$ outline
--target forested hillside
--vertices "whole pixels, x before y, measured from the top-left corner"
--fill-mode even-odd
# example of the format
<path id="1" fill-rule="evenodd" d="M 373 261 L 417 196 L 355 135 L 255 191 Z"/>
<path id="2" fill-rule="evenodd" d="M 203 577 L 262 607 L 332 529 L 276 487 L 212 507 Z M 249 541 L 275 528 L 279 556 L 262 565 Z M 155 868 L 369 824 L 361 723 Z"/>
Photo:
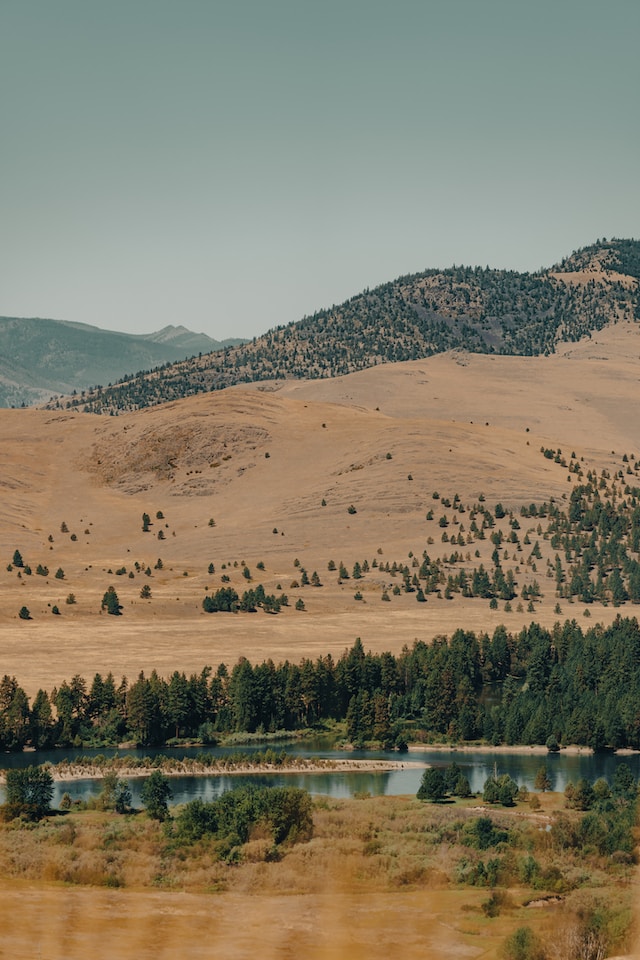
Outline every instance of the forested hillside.
<path id="1" fill-rule="evenodd" d="M 552 354 L 559 342 L 575 341 L 619 320 L 639 320 L 638 278 L 640 274 L 640 241 L 612 239 L 583 248 L 551 269 L 530 273 L 460 266 L 401 277 L 292 324 L 274 329 L 246 344 L 218 353 L 128 377 L 114 387 L 83 392 L 80 397 L 57 399 L 50 407 L 77 407 L 87 412 L 104 413 L 136 409 L 243 382 L 297 378 L 335 377 L 379 364 L 421 358 L 452 349 L 511 355 Z"/>

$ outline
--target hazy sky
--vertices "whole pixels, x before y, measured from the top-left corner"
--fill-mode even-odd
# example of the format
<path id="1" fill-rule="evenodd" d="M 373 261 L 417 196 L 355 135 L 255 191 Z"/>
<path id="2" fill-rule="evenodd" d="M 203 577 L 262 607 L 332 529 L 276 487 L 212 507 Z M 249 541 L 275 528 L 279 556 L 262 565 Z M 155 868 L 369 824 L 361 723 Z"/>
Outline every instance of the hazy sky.
<path id="1" fill-rule="evenodd" d="M 140 333 L 179 323 L 217 338 L 256 335 L 398 276 L 429 267 L 465 263 L 535 270 L 600 237 L 640 237 L 640 2 L 631 0 L 224 0 L 0 0 L 0 315 L 54 317 Z"/>

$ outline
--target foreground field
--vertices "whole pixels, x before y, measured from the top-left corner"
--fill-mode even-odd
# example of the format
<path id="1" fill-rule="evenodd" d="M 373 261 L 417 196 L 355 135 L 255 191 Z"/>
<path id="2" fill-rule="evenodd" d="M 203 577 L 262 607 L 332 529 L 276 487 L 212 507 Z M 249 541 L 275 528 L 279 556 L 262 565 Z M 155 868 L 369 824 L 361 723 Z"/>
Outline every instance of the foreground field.
<path id="1" fill-rule="evenodd" d="M 127 892 L 65 888 L 1 881 L 2 957 L 24 960 L 40 957 L 50 960 L 86 960 L 87 955 L 99 960 L 167 960 L 184 956 L 205 960 L 217 955 L 229 960 L 247 960 L 258 955 L 266 960 L 295 960 L 301 956 L 316 960 L 385 960 L 400 949 L 407 960 L 426 956 L 443 960 L 496 957 L 504 935 L 518 917 L 513 915 L 489 927 L 489 922 L 462 910 L 476 905 L 477 912 L 483 895 L 475 891 L 406 891 L 399 894 L 355 893 L 339 890 L 307 895 L 253 893 L 250 899 L 241 894 L 185 895 L 154 892 Z M 535 911 L 519 911 L 524 924 Z"/>
<path id="2" fill-rule="evenodd" d="M 61 958 L 166 958 L 175 956 L 245 958 L 258 954 L 265 958 L 386 958 L 392 950 L 407 958 L 496 958 L 502 956 L 505 941 L 518 928 L 529 927 L 552 959 L 606 955 L 571 952 L 590 927 L 599 932 L 601 948 L 625 950 L 633 940 L 628 918 L 638 893 L 635 869 L 620 859 L 611 861 L 586 850 L 572 848 L 545 831 L 561 804 L 560 798 L 545 794 L 542 809 L 533 815 L 523 806 L 499 813 L 474 807 L 425 806 L 411 799 L 389 798 L 318 802 L 314 811 L 314 839 L 283 849 L 278 862 L 268 862 L 268 839 L 257 835 L 245 846 L 242 861 L 231 866 L 214 860 L 206 844 L 175 851 L 163 838 L 163 829 L 143 816 L 125 817 L 89 812 L 62 816 L 29 830 L 0 830 L 3 879 L 1 884 L 2 956 Z M 507 830 L 510 840 L 480 851 L 473 843 L 474 825 L 489 812 L 496 830 Z M 492 862 L 499 864 L 497 886 L 467 879 L 479 861 Z"/>

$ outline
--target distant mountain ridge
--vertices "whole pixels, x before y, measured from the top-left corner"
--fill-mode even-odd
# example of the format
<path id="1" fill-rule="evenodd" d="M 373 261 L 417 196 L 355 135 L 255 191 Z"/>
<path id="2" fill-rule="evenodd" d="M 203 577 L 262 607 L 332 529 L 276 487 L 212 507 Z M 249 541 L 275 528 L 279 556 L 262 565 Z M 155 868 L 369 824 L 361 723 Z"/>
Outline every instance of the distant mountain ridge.
<path id="1" fill-rule="evenodd" d="M 68 394 L 101 384 L 111 383 L 136 370 L 149 369 L 202 353 L 208 353 L 244 342 L 236 339 L 220 342 L 200 333 L 195 333 L 182 326 L 168 326 L 154 333 L 138 335 L 109 331 L 86 324 L 50 319 L 0 317 L 0 406 L 16 406 L 46 401 L 54 394 Z"/>
<path id="2" fill-rule="evenodd" d="M 343 303 L 286 326 L 276 328 L 250 342 L 215 354 L 175 364 L 149 374 L 126 378 L 126 382 L 66 403 L 97 414 L 136 409 L 243 382 L 332 377 L 384 363 L 417 359 L 453 349 L 511 355 L 552 354 L 559 342 L 576 341 L 614 322 L 640 319 L 638 280 L 640 276 L 640 240 L 601 240 L 577 251 L 552 268 L 533 273 L 460 266 L 405 276 L 361 293 Z"/>

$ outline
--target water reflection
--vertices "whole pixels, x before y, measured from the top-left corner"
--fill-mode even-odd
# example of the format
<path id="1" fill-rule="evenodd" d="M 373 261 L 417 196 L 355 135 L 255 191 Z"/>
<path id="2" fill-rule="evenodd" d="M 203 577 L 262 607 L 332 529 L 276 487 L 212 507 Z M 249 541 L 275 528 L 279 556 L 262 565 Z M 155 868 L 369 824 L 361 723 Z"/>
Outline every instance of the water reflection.
<path id="1" fill-rule="evenodd" d="M 488 775 L 508 773 L 521 785 L 533 791 L 536 772 L 544 763 L 554 790 L 563 791 L 567 783 L 584 777 L 591 781 L 603 776 L 611 783 L 617 764 L 627 763 L 636 778 L 640 778 L 640 754 L 625 756 L 609 754 L 541 754 L 530 752 L 472 752 L 452 750 L 421 750 L 402 755 L 380 751 L 337 751 L 329 749 L 323 741 L 298 742 L 280 745 L 276 747 L 306 758 L 386 759 L 401 763 L 408 761 L 445 767 L 455 761 L 469 781 L 473 793 L 481 791 Z M 416 795 L 424 769 L 404 766 L 387 773 L 331 771 L 316 773 L 285 772 L 273 774 L 184 776 L 170 777 L 174 805 L 198 798 L 209 802 L 230 789 L 242 785 L 298 786 L 314 794 L 340 798 L 362 793 L 374 795 Z M 197 757 L 203 753 L 201 747 L 175 749 L 97 750 L 69 751 L 64 758 L 72 761 L 77 756 L 148 756 Z M 75 798 L 87 799 L 100 792 L 101 782 L 90 779 L 56 782 L 53 803 L 56 807 L 65 791 Z M 42 751 L 12 755 L 6 754 L 0 760 L 0 767 L 23 766 L 49 761 L 55 765 L 63 759 L 63 751 Z M 262 747 L 207 748 L 207 752 L 220 757 L 236 753 L 250 754 L 262 751 Z M 129 780 L 134 805 L 139 805 L 143 778 L 132 776 Z"/>

